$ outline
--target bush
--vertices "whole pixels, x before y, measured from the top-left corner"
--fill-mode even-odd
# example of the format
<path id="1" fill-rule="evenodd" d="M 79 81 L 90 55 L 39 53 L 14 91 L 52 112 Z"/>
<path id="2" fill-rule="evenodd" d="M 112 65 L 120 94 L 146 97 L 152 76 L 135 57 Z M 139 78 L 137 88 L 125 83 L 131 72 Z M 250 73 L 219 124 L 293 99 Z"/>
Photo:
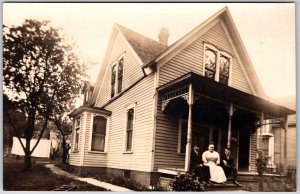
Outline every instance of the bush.
<path id="1" fill-rule="evenodd" d="M 269 158 L 268 156 L 264 156 L 266 155 L 261 151 L 258 150 L 258 158 L 256 159 L 256 163 L 257 171 L 260 176 L 264 175 L 263 174 L 266 170 L 267 165 L 268 165 Z"/>
<path id="2" fill-rule="evenodd" d="M 193 173 L 185 173 L 187 174 L 182 174 L 178 175 L 171 181 L 170 185 L 173 191 L 205 191 L 203 184 L 198 180 L 197 176 Z"/>

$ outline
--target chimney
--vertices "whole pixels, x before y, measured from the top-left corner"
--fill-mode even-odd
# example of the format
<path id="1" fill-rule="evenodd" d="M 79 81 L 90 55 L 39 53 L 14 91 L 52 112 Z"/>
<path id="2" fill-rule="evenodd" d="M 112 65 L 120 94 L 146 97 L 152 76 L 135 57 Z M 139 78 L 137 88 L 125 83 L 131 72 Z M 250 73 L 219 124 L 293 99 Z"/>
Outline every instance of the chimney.
<path id="1" fill-rule="evenodd" d="M 159 42 L 165 45 L 168 45 L 169 31 L 167 28 L 163 27 L 160 29 L 160 31 L 158 35 Z"/>

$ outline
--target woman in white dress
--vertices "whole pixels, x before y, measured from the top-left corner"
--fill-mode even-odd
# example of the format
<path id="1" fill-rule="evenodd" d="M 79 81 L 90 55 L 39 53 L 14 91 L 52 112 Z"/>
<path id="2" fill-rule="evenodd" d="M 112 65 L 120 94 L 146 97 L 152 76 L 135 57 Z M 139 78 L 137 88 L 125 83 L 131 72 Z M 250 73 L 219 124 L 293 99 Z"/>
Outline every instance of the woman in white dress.
<path id="1" fill-rule="evenodd" d="M 226 176 L 222 168 L 223 167 L 218 166 L 220 163 L 220 157 L 218 153 L 214 151 L 214 144 L 212 143 L 210 143 L 208 147 L 208 150 L 203 153 L 202 156 L 203 164 L 207 166 L 209 166 L 211 179 L 209 180 L 218 183 L 225 183 L 227 179 L 226 180 Z"/>

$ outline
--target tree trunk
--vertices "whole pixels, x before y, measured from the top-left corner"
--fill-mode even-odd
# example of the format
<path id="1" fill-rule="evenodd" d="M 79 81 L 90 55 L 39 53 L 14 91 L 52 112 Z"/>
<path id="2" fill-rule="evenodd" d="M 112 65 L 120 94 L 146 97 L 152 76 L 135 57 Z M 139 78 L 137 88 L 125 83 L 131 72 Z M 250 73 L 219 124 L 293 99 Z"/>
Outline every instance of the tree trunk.
<path id="1" fill-rule="evenodd" d="M 67 157 L 68 153 L 66 152 L 68 152 L 66 146 L 66 139 L 65 135 L 62 134 L 62 147 L 63 151 L 62 158 L 62 164 L 66 164 L 67 162 Z"/>
<path id="2" fill-rule="evenodd" d="M 31 160 L 30 145 L 30 140 L 28 141 L 27 139 L 26 142 L 25 154 L 24 161 L 24 170 L 30 170 L 32 167 Z"/>

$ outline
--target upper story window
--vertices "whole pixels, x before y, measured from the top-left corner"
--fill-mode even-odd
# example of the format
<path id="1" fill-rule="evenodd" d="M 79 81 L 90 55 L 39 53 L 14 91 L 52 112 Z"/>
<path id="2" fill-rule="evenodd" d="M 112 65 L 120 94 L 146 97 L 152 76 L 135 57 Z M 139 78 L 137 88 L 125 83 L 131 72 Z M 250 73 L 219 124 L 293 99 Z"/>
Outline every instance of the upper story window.
<path id="1" fill-rule="evenodd" d="M 126 128 L 125 145 L 125 151 L 128 152 L 132 152 L 133 138 L 134 122 L 134 107 L 131 107 L 131 108 L 127 110 L 126 120 L 127 120 L 126 124 Z"/>
<path id="2" fill-rule="evenodd" d="M 93 120 L 92 136 L 91 145 L 91 151 L 99 151 L 104 152 L 105 148 L 106 127 L 107 123 L 107 119 L 101 116 L 95 116 Z"/>
<path id="3" fill-rule="evenodd" d="M 80 125 L 80 117 L 77 117 L 75 120 L 75 127 L 74 142 L 74 151 L 78 151 L 79 147 L 79 141 Z"/>
<path id="4" fill-rule="evenodd" d="M 224 84 L 229 85 L 230 73 L 231 63 L 232 59 L 230 55 L 225 52 L 220 50 L 213 46 L 208 44 L 205 44 L 204 55 L 204 76 Z"/>
<path id="5" fill-rule="evenodd" d="M 111 68 L 111 98 L 113 98 L 117 94 L 121 92 L 122 92 L 123 78 L 123 70 L 124 58 L 123 56 L 115 62 L 113 64 Z"/>

